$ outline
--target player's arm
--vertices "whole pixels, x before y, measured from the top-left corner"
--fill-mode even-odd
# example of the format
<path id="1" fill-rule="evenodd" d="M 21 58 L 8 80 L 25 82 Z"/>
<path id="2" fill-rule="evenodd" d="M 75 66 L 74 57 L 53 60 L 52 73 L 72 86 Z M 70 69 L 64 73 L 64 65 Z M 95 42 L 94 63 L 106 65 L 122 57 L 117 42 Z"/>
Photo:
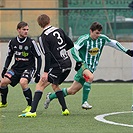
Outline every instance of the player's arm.
<path id="1" fill-rule="evenodd" d="M 81 68 L 83 60 L 82 62 L 82 60 L 79 55 L 79 51 L 75 48 L 74 47 L 71 49 L 71 53 L 73 57 L 76 61 L 75 70 L 77 71 Z"/>
<path id="2" fill-rule="evenodd" d="M 49 49 L 48 44 L 46 41 L 46 39 L 44 43 L 41 37 L 39 37 L 39 41 L 40 47 L 42 51 L 43 55 L 44 53 L 45 59 L 45 63 L 44 72 L 48 72 L 50 67 L 51 57 L 51 53 Z"/>
<path id="3" fill-rule="evenodd" d="M 81 68 L 83 61 L 80 56 L 79 53 L 80 47 L 81 49 L 84 44 L 84 43 L 80 41 L 76 41 L 78 42 L 75 42 L 74 46 L 71 50 L 71 53 L 76 62 L 75 70 L 77 71 Z M 80 43 L 79 44 L 79 42 L 80 42 Z"/>
<path id="4" fill-rule="evenodd" d="M 111 46 L 112 47 L 118 50 L 127 54 L 132 57 L 133 57 L 133 50 L 128 49 L 121 45 L 122 44 L 117 41 L 112 39 L 107 38 L 107 41 L 105 45 Z"/>
<path id="5" fill-rule="evenodd" d="M 49 49 L 46 45 L 48 44 L 45 42 L 43 42 L 42 37 L 39 37 L 39 42 L 41 50 L 44 55 L 45 59 L 45 63 L 44 72 L 48 72 L 50 67 L 50 62 L 51 58 L 49 50 Z"/>
<path id="6" fill-rule="evenodd" d="M 51 61 L 51 55 L 52 57 L 51 52 L 50 50 L 47 42 L 46 41 L 44 45 L 45 57 L 45 63 L 44 72 L 48 73 L 50 67 Z"/>
<path id="7" fill-rule="evenodd" d="M 37 84 L 40 79 L 40 73 L 42 62 L 41 54 L 40 50 L 38 46 L 34 40 L 32 40 L 33 46 L 34 46 L 33 49 L 34 56 L 36 57 L 37 61 L 37 67 L 35 75 L 34 73 L 35 82 L 36 82 Z"/>
<path id="8" fill-rule="evenodd" d="M 83 62 L 79 55 L 79 52 L 74 46 L 71 50 L 72 57 L 74 58 L 76 62 Z"/>
<path id="9" fill-rule="evenodd" d="M 10 64 L 14 53 L 12 49 L 11 42 L 10 40 L 8 46 L 8 51 L 7 55 L 3 69 L 2 73 L 1 74 L 2 78 L 3 78 Z"/>
<path id="10" fill-rule="evenodd" d="M 70 48 L 74 47 L 74 43 L 72 41 L 69 37 L 65 35 L 65 40 L 67 44 L 66 49 L 67 50 L 72 49 Z"/>
<path id="11" fill-rule="evenodd" d="M 64 36 L 66 44 L 67 44 L 66 47 L 66 49 L 67 51 L 73 47 L 74 47 L 74 45 L 72 41 L 65 33 L 62 29 L 60 29 Z"/>

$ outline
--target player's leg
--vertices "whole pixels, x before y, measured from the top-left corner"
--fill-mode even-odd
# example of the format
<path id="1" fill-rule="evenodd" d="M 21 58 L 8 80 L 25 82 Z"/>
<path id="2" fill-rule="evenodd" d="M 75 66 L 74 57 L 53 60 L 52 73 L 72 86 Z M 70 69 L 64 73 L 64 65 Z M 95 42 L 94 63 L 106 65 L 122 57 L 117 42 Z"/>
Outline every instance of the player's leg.
<path id="1" fill-rule="evenodd" d="M 94 76 L 92 72 L 91 73 L 89 69 L 86 69 L 82 71 L 84 72 L 82 73 L 83 77 L 84 78 L 86 82 L 92 83 L 92 82 L 94 78 Z"/>
<path id="2" fill-rule="evenodd" d="M 49 93 L 47 93 L 45 102 L 44 103 L 44 108 L 47 109 L 48 108 L 50 103 L 53 99 L 57 98 L 56 92 L 51 93 L 50 91 Z M 62 90 L 64 98 L 65 97 L 68 95 L 67 90 L 67 88 L 63 88 Z"/>
<path id="3" fill-rule="evenodd" d="M 58 78 L 55 78 L 51 76 L 49 78 L 49 80 L 53 80 L 54 84 L 56 83 L 57 84 L 61 84 L 66 78 L 69 74 L 70 73 L 70 69 L 67 70 L 62 73 L 62 70 L 55 69 L 52 73 L 51 71 L 52 74 L 51 75 L 56 75 L 57 76 L 58 74 Z M 47 109 L 50 103 L 53 99 L 58 98 L 58 99 L 60 98 L 56 96 L 58 95 L 55 93 L 59 93 L 59 90 L 60 90 L 60 93 L 63 93 L 60 95 L 63 95 L 63 97 L 67 96 L 67 90 L 68 89 L 64 88 L 62 90 L 59 89 L 61 88 L 57 87 L 58 89 L 55 89 L 53 88 L 55 92 L 53 93 L 48 93 L 46 96 L 46 101 L 44 103 L 44 108 Z"/>
<path id="4" fill-rule="evenodd" d="M 34 69 L 27 69 L 29 70 L 25 70 L 23 73 L 19 82 L 23 91 L 23 94 L 27 102 L 27 107 L 21 112 L 29 112 L 31 108 L 32 100 L 32 92 L 28 85 L 29 81 L 30 82 L 34 72 Z"/>
<path id="5" fill-rule="evenodd" d="M 56 85 L 52 84 L 52 87 L 55 92 L 55 93 L 60 104 L 62 108 L 62 114 L 65 115 L 69 115 L 70 114 L 67 108 L 65 100 L 63 93 L 64 92 L 60 89 L 59 85 Z"/>
<path id="6" fill-rule="evenodd" d="M 36 113 L 37 107 L 40 100 L 42 96 L 43 92 L 43 90 L 51 83 L 47 82 L 43 82 L 42 79 L 41 81 L 42 77 L 36 85 L 36 88 L 33 99 L 31 108 L 30 112 L 26 112 L 28 113 L 18 115 L 18 117 L 36 117 L 37 114 Z"/>
<path id="7" fill-rule="evenodd" d="M 88 101 L 88 97 L 91 89 L 91 83 L 87 82 L 85 82 L 83 86 L 83 90 L 82 101 L 82 108 L 85 109 L 91 109 L 92 107 L 93 106 L 89 105 Z"/>
<path id="8" fill-rule="evenodd" d="M 8 70 L 4 76 L 4 79 L 3 77 L 0 83 L 0 87 L 1 97 L 0 107 L 6 107 L 7 106 L 7 102 L 8 88 L 8 84 L 9 84 L 14 87 L 18 82 L 17 78 L 15 81 L 15 78 L 16 76 L 13 70 Z"/>
<path id="9" fill-rule="evenodd" d="M 43 90 L 51 83 L 47 82 L 42 82 L 42 80 L 41 80 L 37 83 L 36 88 L 36 90 L 34 94 L 32 105 L 32 108 L 30 112 L 33 112 L 31 113 L 36 112 L 37 107 L 40 100 L 42 96 L 43 92 Z"/>
<path id="10" fill-rule="evenodd" d="M 83 96 L 82 101 L 82 108 L 89 109 L 93 108 L 92 107 L 92 106 L 88 104 L 87 99 L 88 101 L 88 97 L 91 87 L 91 82 L 93 81 L 94 77 L 93 73 L 87 68 L 88 66 L 87 67 L 85 63 L 84 66 L 85 69 L 83 69 L 81 68 L 78 73 L 79 76 L 83 76 L 83 77 L 86 82 L 83 84 L 82 83 L 83 87 L 83 93 L 82 98 Z"/>
<path id="11" fill-rule="evenodd" d="M 57 75 L 57 79 L 56 77 L 53 82 L 52 87 L 55 92 L 59 102 L 62 108 L 62 114 L 65 115 L 69 115 L 69 112 L 67 108 L 64 96 L 63 91 L 60 89 L 59 84 L 60 84 L 66 79 L 70 72 L 70 69 L 68 69 L 63 72 L 61 71 L 63 70 L 59 71 L 61 70 L 56 70 L 56 68 L 54 72 L 53 70 L 53 74 Z"/>
<path id="12" fill-rule="evenodd" d="M 49 96 L 48 96 L 50 100 L 50 101 L 56 98 L 57 98 L 57 96 L 55 92 L 51 93 L 48 93 Z M 68 95 L 67 90 L 67 88 L 64 88 L 62 89 L 64 97 L 66 97 Z M 46 95 L 46 97 L 47 97 L 47 96 Z"/>
<path id="13" fill-rule="evenodd" d="M 27 107 L 21 112 L 25 112 L 23 113 L 28 112 L 29 112 L 31 108 L 32 100 L 32 94 L 31 90 L 28 86 L 28 80 L 25 78 L 21 78 L 19 83 L 20 83 L 21 86 L 23 91 L 23 94 L 27 102 Z"/>
<path id="14" fill-rule="evenodd" d="M 65 98 L 67 95 L 73 95 L 81 89 L 82 87 L 81 83 L 80 83 L 76 81 L 74 81 L 71 86 L 67 88 L 63 88 L 62 91 Z M 54 93 L 49 93 L 46 95 L 46 99 L 44 104 L 44 108 L 47 109 L 48 108 L 50 103 L 53 99 L 57 98 L 56 92 L 52 92 Z"/>
<path id="15" fill-rule="evenodd" d="M 60 78 L 58 82 L 59 82 L 60 85 L 66 78 L 69 74 L 70 72 L 70 70 L 69 70 L 67 71 L 66 71 L 60 75 Z M 46 97 L 46 99 L 49 99 L 51 101 L 56 98 L 57 98 L 57 97 L 56 93 L 48 93 Z M 67 88 L 64 88 L 62 89 L 64 97 L 68 95 L 67 90 Z"/>
<path id="16" fill-rule="evenodd" d="M 75 81 L 73 83 L 69 88 L 64 88 L 62 89 L 64 97 L 68 95 L 73 95 L 82 88 L 83 83 L 84 85 L 85 79 L 81 76 L 80 76 L 79 75 L 78 73 L 77 73 L 74 78 Z M 56 93 L 48 93 L 46 96 L 46 100 L 44 104 L 44 108 L 47 109 L 48 108 L 50 103 L 53 99 L 57 98 Z M 81 75 L 83 74 L 80 72 L 80 74 Z"/>
<path id="17" fill-rule="evenodd" d="M 7 100 L 8 90 L 8 86 L 7 85 L 11 82 L 8 78 L 4 77 L 1 81 L 0 86 L 1 97 L 0 108 L 7 107 Z"/>

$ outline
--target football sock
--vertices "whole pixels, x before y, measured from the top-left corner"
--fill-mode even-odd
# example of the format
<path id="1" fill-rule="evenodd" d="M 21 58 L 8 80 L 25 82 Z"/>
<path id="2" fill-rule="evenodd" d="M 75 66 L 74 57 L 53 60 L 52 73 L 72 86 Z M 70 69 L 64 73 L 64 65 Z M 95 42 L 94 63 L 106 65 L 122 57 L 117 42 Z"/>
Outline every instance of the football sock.
<path id="1" fill-rule="evenodd" d="M 88 101 L 88 96 L 91 89 L 91 83 L 85 82 L 83 86 L 83 93 L 82 100 L 82 104 L 86 101 Z"/>
<path id="2" fill-rule="evenodd" d="M 8 90 L 8 86 L 4 87 L 2 87 L 0 88 L 1 96 L 1 100 L 2 104 L 6 104 L 7 102 L 7 98 Z"/>
<path id="3" fill-rule="evenodd" d="M 57 98 L 57 96 L 55 92 L 53 93 L 51 93 L 49 97 L 51 101 L 52 100 L 54 99 Z M 67 88 L 64 88 L 62 89 L 64 97 L 68 95 L 67 90 Z"/>
<path id="4" fill-rule="evenodd" d="M 41 99 L 43 92 L 41 91 L 36 91 L 34 95 L 34 97 L 32 103 L 32 107 L 30 112 L 34 113 L 35 112 L 36 112 L 37 107 L 40 99 Z"/>
<path id="5" fill-rule="evenodd" d="M 63 88 L 62 90 L 64 95 L 65 98 L 68 94 L 67 91 L 67 88 Z"/>
<path id="6" fill-rule="evenodd" d="M 31 106 L 32 100 L 32 93 L 30 88 L 26 88 L 28 89 L 23 90 L 23 93 L 27 101 L 29 106 Z"/>
<path id="7" fill-rule="evenodd" d="M 64 110 L 67 109 L 65 100 L 63 95 L 63 91 L 61 90 L 60 90 L 56 92 L 57 97 L 59 102 L 62 107 L 62 111 L 66 111 Z"/>

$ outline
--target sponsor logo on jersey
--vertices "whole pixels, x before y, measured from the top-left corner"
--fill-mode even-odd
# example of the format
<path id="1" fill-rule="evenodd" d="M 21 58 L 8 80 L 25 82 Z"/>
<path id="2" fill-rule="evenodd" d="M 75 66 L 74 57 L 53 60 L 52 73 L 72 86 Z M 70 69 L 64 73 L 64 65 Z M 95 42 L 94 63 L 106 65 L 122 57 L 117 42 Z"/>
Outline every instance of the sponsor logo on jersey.
<path id="1" fill-rule="evenodd" d="M 16 51 L 15 54 L 16 55 L 20 55 L 18 56 L 23 55 L 21 56 L 26 57 L 30 54 L 28 53 L 24 51 L 25 52 L 20 52 Z"/>
<path id="2" fill-rule="evenodd" d="M 15 60 L 20 61 L 29 61 L 29 59 L 23 58 L 15 58 Z"/>
<path id="3" fill-rule="evenodd" d="M 99 48 L 93 48 L 88 51 L 90 55 L 94 56 L 98 54 L 99 50 Z"/>
<path id="4" fill-rule="evenodd" d="M 22 56 L 26 57 L 30 54 L 29 53 L 25 52 L 22 52 Z"/>

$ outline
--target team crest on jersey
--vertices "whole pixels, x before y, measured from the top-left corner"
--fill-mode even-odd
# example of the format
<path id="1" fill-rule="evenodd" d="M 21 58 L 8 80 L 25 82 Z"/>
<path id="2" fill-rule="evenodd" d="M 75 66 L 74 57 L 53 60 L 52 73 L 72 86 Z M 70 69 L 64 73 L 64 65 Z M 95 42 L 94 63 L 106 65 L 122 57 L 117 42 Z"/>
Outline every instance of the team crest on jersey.
<path id="1" fill-rule="evenodd" d="M 99 48 L 93 48 L 88 51 L 90 55 L 94 56 L 98 54 L 99 50 Z"/>
<path id="2" fill-rule="evenodd" d="M 28 50 L 28 46 L 25 46 L 24 49 L 27 50 Z"/>
<path id="3" fill-rule="evenodd" d="M 19 49 L 22 50 L 23 46 L 22 48 L 22 45 L 19 45 Z"/>

